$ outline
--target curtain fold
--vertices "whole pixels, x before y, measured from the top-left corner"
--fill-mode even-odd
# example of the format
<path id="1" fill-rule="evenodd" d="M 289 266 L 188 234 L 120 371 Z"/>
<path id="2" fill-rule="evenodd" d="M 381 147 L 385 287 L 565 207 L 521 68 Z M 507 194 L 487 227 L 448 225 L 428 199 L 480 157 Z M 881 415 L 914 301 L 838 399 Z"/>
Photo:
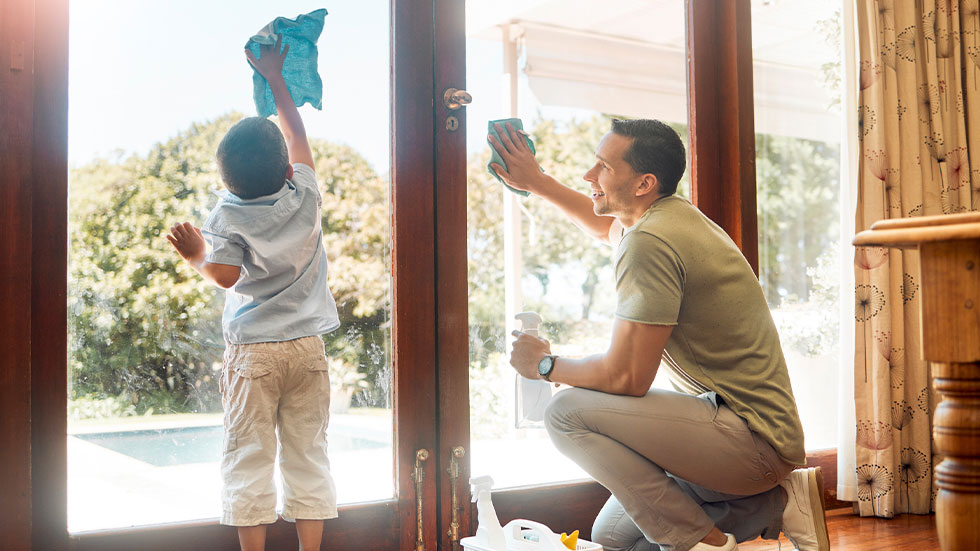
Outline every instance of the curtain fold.
<path id="1" fill-rule="evenodd" d="M 980 177 L 980 106 L 977 86 L 980 75 L 980 7 L 977 0 L 857 0 L 858 50 L 858 136 L 860 149 L 855 229 L 861 231 L 880 219 L 947 214 L 976 210 Z M 921 359 L 918 251 L 865 247 L 854 249 L 854 374 L 857 496 L 860 514 L 887 517 L 902 513 L 927 513 L 933 510 L 935 498 L 934 467 L 940 460 L 932 450 L 931 421 L 936 402 L 929 386 L 928 365 Z"/>

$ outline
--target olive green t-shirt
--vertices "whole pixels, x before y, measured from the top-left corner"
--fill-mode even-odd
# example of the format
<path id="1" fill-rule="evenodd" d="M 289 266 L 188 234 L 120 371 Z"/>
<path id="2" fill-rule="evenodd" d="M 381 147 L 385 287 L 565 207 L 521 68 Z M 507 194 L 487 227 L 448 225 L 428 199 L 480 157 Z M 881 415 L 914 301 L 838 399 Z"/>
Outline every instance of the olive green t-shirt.
<path id="1" fill-rule="evenodd" d="M 713 391 L 758 434 L 768 441 L 787 463 L 805 465 L 804 436 L 777 332 L 761 287 L 749 264 L 729 236 L 688 201 L 677 196 L 668 196 L 655 202 L 634 226 L 625 229 L 616 254 L 617 300 L 616 317 L 638 323 L 675 326 L 666 344 L 662 368 L 666 368 L 675 387 L 684 392 L 695 394 Z"/>

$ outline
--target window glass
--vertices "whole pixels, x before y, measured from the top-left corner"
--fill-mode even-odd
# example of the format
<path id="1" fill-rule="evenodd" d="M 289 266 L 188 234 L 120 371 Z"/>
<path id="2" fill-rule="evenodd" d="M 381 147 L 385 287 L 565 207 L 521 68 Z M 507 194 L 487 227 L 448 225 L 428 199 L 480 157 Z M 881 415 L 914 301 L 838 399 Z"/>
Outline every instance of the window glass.
<path id="1" fill-rule="evenodd" d="M 533 408 L 533 388 L 521 392 L 518 378 L 508 362 L 512 330 L 521 326 L 512 318 L 519 311 L 535 311 L 544 319 L 539 334 L 551 342 L 554 354 L 585 355 L 608 349 L 616 297 L 611 247 L 585 236 L 554 207 L 537 197 L 519 198 L 495 181 L 486 168 L 491 153 L 486 138 L 488 120 L 519 116 L 537 149 L 537 158 L 545 171 L 572 188 L 588 193 L 590 185 L 581 178 L 595 162 L 594 151 L 613 118 L 657 118 L 672 124 L 686 142 L 687 109 L 684 4 L 673 0 L 623 4 L 579 3 L 570 11 L 566 2 L 551 0 L 529 4 L 473 0 L 467 1 L 467 88 L 475 97 L 468 109 L 468 230 L 470 355 L 471 469 L 473 476 L 492 475 L 496 488 L 586 478 L 586 474 L 553 447 L 540 422 L 540 408 Z M 688 175 L 679 184 L 679 194 L 689 196 Z"/>
<path id="2" fill-rule="evenodd" d="M 73 532 L 219 517 L 220 507 L 221 401 L 217 384 L 223 347 L 221 313 L 225 292 L 206 284 L 172 249 L 164 236 L 171 224 L 185 220 L 200 226 L 216 202 L 221 183 L 213 156 L 219 140 L 233 123 L 254 113 L 251 71 L 242 52 L 248 38 L 277 16 L 292 18 L 324 6 L 304 0 L 223 2 L 101 0 L 71 3 L 69 146 L 70 170 L 68 528 Z M 340 310 L 342 329 L 324 337 L 332 386 L 329 453 L 341 504 L 392 497 L 392 460 L 389 185 L 389 3 L 379 0 L 330 4 L 319 46 L 319 72 L 323 80 L 323 110 L 300 108 L 313 147 L 323 204 L 324 243 L 330 264 L 329 283 Z"/>
<path id="3" fill-rule="evenodd" d="M 804 428 L 808 450 L 836 447 L 839 342 L 840 158 L 842 116 L 840 108 L 840 0 L 753 0 L 752 5 L 759 258 L 760 279 L 778 328 Z"/>

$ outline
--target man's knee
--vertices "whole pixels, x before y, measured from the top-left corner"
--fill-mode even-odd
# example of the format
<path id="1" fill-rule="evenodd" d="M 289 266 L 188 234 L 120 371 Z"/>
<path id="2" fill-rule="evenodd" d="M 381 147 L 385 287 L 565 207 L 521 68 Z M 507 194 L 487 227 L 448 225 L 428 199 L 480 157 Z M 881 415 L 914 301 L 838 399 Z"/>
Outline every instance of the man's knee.
<path id="1" fill-rule="evenodd" d="M 569 388 L 557 393 L 550 401 L 545 411 L 544 420 L 545 428 L 552 438 L 585 428 L 581 413 L 597 392 L 591 390 L 576 388 Z"/>

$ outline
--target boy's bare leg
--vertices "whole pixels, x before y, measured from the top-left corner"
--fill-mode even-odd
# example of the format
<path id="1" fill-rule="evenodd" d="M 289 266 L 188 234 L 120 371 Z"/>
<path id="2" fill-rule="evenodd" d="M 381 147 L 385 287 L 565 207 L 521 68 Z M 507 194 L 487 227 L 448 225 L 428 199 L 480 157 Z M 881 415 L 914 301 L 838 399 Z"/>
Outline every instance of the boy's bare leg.
<path id="1" fill-rule="evenodd" d="M 267 525 L 262 524 L 257 526 L 242 526 L 238 527 L 238 533 L 240 544 L 242 551 L 264 551 L 267 529 Z"/>
<path id="2" fill-rule="evenodd" d="M 321 543 L 324 524 L 323 519 L 309 520 L 297 519 L 295 523 L 300 546 L 300 551 L 319 551 Z"/>

